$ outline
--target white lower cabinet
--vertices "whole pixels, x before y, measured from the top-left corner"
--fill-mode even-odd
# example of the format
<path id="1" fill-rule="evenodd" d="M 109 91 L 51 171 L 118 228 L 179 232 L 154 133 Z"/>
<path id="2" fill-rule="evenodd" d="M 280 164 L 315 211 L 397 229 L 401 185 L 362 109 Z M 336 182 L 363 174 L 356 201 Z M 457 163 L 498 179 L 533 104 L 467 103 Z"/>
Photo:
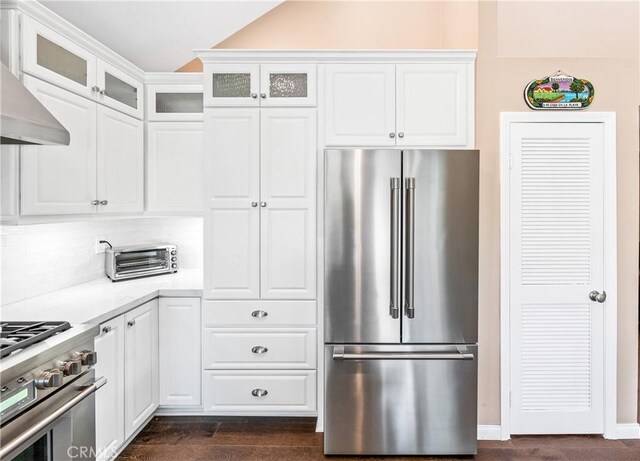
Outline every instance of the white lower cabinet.
<path id="1" fill-rule="evenodd" d="M 125 434 L 127 439 L 153 414 L 158 405 L 158 300 L 154 299 L 129 312 L 124 315 L 125 327 L 125 347 L 126 351 L 124 360 L 125 370 Z"/>
<path id="2" fill-rule="evenodd" d="M 229 301 L 204 301 L 202 309 L 202 352 L 203 362 L 202 400 L 204 413 L 254 415 L 273 414 L 292 415 L 313 414 L 317 408 L 316 386 L 317 348 L 316 301 L 266 300 L 233 300 Z"/>
<path id="3" fill-rule="evenodd" d="M 95 340 L 95 349 L 97 353 L 98 361 L 95 367 L 96 377 L 105 377 L 108 381 L 96 394 L 96 435 L 97 461 L 105 461 L 111 459 L 125 440 L 124 417 L 124 361 L 125 357 L 124 346 L 124 317 L 120 316 L 101 325 L 101 333 Z"/>
<path id="4" fill-rule="evenodd" d="M 159 405 L 172 407 L 199 406 L 201 402 L 201 381 L 200 340 L 201 336 L 200 303 L 200 298 L 160 298 L 159 303 L 159 368 Z"/>
<path id="5" fill-rule="evenodd" d="M 204 402 L 204 411 L 220 413 L 231 412 L 245 414 L 259 414 L 267 412 L 281 413 L 292 412 L 311 412 L 316 411 L 316 371 L 205 371 L 203 379 Z"/>

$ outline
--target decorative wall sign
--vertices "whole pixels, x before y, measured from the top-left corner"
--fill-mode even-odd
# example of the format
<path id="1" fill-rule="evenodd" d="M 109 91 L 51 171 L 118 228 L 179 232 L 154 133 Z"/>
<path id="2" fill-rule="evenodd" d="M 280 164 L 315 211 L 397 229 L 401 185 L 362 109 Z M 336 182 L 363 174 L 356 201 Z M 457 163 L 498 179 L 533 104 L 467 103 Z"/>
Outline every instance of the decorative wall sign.
<path id="1" fill-rule="evenodd" d="M 590 105 L 594 97 L 594 89 L 592 84 L 588 80 L 575 78 L 559 71 L 554 74 L 539 80 L 533 80 L 526 87 L 524 93 L 525 100 L 529 107 L 536 110 L 543 109 L 582 109 Z"/>

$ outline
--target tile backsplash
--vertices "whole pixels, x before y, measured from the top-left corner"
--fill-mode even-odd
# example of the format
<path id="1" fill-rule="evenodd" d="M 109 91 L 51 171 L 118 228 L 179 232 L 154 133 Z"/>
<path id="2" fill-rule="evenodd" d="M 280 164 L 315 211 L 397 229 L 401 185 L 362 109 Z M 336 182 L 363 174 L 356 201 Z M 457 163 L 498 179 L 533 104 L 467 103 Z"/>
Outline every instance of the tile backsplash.
<path id="1" fill-rule="evenodd" d="M 115 246 L 144 243 L 163 242 L 175 243 L 179 246 L 181 268 L 201 268 L 203 263 L 203 219 L 198 217 L 144 217 L 43 224 L 34 224 L 14 226 L 0 226 L 0 305 L 47 293 L 105 276 L 104 271 L 104 254 L 96 254 L 96 240 L 105 239 Z"/>

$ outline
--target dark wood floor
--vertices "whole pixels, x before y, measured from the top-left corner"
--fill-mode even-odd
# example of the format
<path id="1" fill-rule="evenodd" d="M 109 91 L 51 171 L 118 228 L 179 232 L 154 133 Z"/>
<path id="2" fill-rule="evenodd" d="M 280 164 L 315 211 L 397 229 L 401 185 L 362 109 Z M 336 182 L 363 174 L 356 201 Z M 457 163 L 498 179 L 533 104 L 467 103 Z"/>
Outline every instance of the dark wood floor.
<path id="1" fill-rule="evenodd" d="M 448 457 L 443 458 L 425 457 L 402 458 L 380 457 L 323 457 L 323 435 L 315 432 L 315 420 L 307 418 L 242 418 L 200 417 L 156 417 L 134 440 L 117 460 L 180 461 L 282 461 L 350 460 L 382 460 L 386 461 L 439 459 L 452 461 L 460 458 Z M 569 461 L 640 461 L 640 440 L 606 440 L 600 436 L 515 436 L 509 441 L 479 441 L 479 455 L 461 459 L 489 461 L 558 460 Z M 640 397 L 637 408 L 640 416 Z"/>

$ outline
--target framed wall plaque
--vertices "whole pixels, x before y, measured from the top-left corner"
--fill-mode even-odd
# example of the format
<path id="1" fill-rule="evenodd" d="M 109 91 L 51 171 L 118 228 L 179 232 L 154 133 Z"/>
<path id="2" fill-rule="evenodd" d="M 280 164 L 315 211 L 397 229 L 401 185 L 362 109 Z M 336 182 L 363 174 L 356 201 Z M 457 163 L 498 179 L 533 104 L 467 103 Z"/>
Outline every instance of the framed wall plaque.
<path id="1" fill-rule="evenodd" d="M 568 75 L 563 72 L 559 71 L 542 79 L 532 80 L 525 88 L 524 95 L 527 105 L 534 110 L 575 109 L 583 109 L 590 105 L 594 97 L 594 87 L 588 80 L 578 78 Z"/>

